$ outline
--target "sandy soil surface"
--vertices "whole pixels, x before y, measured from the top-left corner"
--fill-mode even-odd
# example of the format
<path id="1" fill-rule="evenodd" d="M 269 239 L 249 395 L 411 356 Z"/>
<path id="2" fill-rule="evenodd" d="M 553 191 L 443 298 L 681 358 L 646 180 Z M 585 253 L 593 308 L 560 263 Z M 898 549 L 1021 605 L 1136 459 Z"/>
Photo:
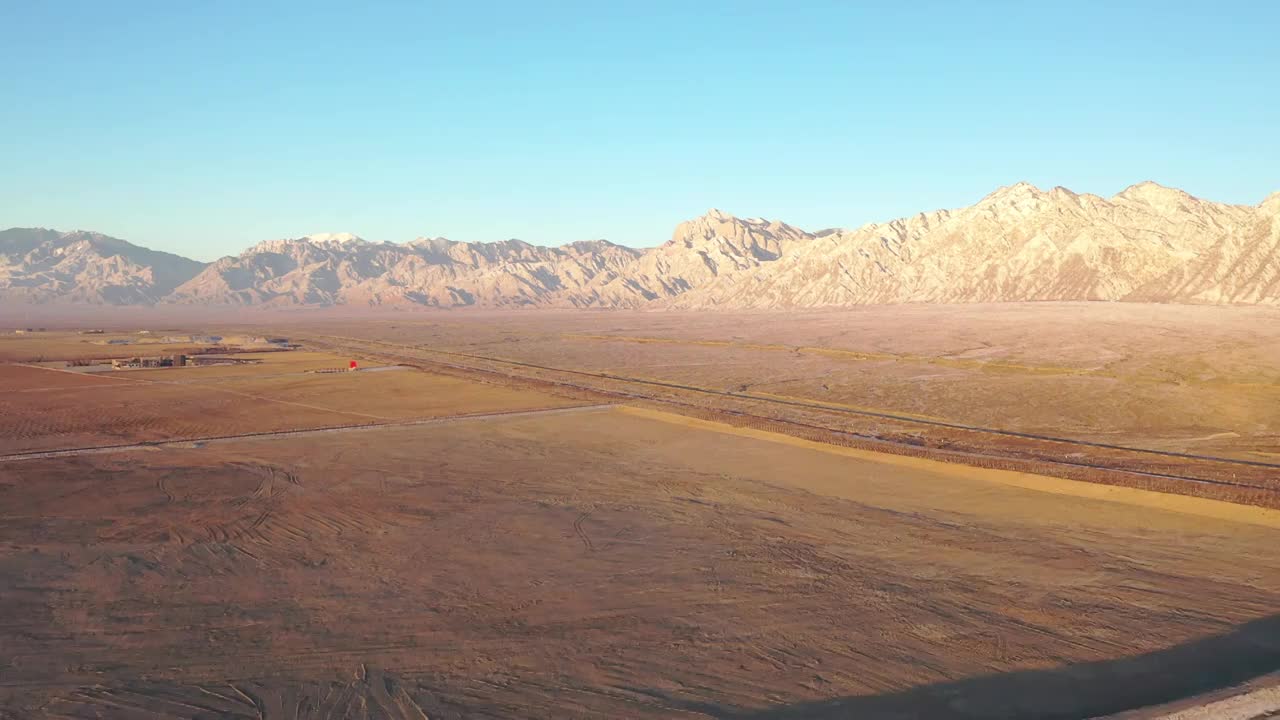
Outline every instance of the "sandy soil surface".
<path id="1" fill-rule="evenodd" d="M 0 571 L 10 590 L 0 596 L 0 705 L 21 717 L 127 715 L 258 717 L 302 717 L 1083 717 L 1149 704 L 1246 675 L 1261 663 L 1279 661 L 1280 534 L 1269 511 L 1235 506 L 1236 517 L 1216 517 L 1142 502 L 1143 493 L 1099 499 L 1055 492 L 1052 482 L 1024 487 L 985 479 L 972 469 L 887 456 L 862 457 L 626 409 L 486 422 L 484 431 L 447 424 L 288 440 L 256 440 L 127 456 L 102 455 L 0 465 Z"/>
<path id="2" fill-rule="evenodd" d="M 87 388 L 43 388 L 37 392 L 15 392 L 0 394 L 0 452 L 6 453 L 220 435 L 292 428 L 370 422 L 375 418 L 334 409 L 258 401 L 244 395 L 184 385 L 166 385 L 103 381 L 103 385 Z M 9 370 L 0 365 L 0 376 Z"/>
<path id="3" fill-rule="evenodd" d="M 361 372 L 330 375 L 249 379 L 220 383 L 216 387 L 274 400 L 313 404 L 366 414 L 382 419 L 398 419 L 443 416 L 460 412 L 479 413 L 507 410 L 564 406 L 580 403 L 575 400 L 524 389 L 509 388 L 415 371 L 403 372 Z"/>
<path id="4" fill-rule="evenodd" d="M 75 389 L 88 389 L 96 386 L 111 387 L 121 379 L 92 373 L 62 372 L 48 368 L 17 365 L 0 365 L 0 393 L 27 393 L 48 390 Z"/>
<path id="5" fill-rule="evenodd" d="M 44 357 L 76 356 L 94 336 L 78 336 L 68 328 L 100 326 L 123 337 L 136 337 L 137 327 L 165 333 L 262 334 L 329 333 L 503 356 L 509 358 L 817 400 L 1019 430 L 1135 444 L 1160 449 L 1269 460 L 1280 458 L 1280 309 L 1260 307 L 1147 305 L 1126 303 L 1014 303 L 987 305 L 906 305 L 795 312 L 384 312 L 346 308 L 298 312 L 160 308 L 62 314 L 56 308 L 26 309 L 16 325 L 48 324 L 50 333 L 0 338 L 0 359 L 31 359 L 33 347 Z"/>
<path id="6" fill-rule="evenodd" d="M 339 367 L 339 358 L 318 353 L 278 353 L 262 365 L 89 373 L 0 364 L 0 454 L 273 431 L 299 428 L 371 423 L 451 414 L 566 406 L 579 402 L 535 391 L 506 389 L 465 380 L 417 372 L 307 373 L 315 367 Z"/>
<path id="7" fill-rule="evenodd" d="M 1280 511 L 1023 472 L 869 450 L 754 421 L 708 422 L 736 415 L 669 412 L 699 394 L 658 387 L 659 402 L 564 388 L 540 370 L 522 379 L 455 368 L 321 375 L 307 371 L 347 364 L 343 352 L 265 353 L 262 365 L 89 374 L 0 365 L 0 453 L 268 432 L 283 434 L 0 463 L 0 717 L 455 718 L 469 717 L 1017 718 L 1266 716 L 1280 655 Z M 1160 449 L 1279 461 L 1280 316 L 1273 309 L 1054 304 L 872 308 L 826 313 L 269 313 L 216 316 L 193 328 L 173 314 L 132 313 L 138 327 L 184 327 L 173 334 L 242 332 L 361 339 L 362 364 L 397 363 L 404 348 L 457 351 L 828 405 Z M 1125 466 L 1126 453 L 1092 446 L 1042 448 L 878 418 L 787 406 L 788 418 L 966 451 L 976 448 Z M 1270 482 L 1268 468 L 1160 455 L 1142 460 L 1148 470 Z M 763 401 L 714 396 L 724 411 L 773 412 Z M 40 357 L 84 350 L 70 331 L 62 346 L 47 337 Z M 288 436 L 292 429 L 355 425 L 361 430 Z M 0 358 L 20 356 L 11 343 L 2 337 Z M 605 401 L 630 405 L 562 411 Z"/>
<path id="8" fill-rule="evenodd" d="M 1121 439 L 1091 439 L 1064 433 L 1042 433 L 961 422 L 943 417 L 748 390 L 716 388 L 714 384 L 671 380 L 506 359 L 489 350 L 487 355 L 438 349 L 428 344 L 374 340 L 326 334 L 306 337 L 316 346 L 480 378 L 495 382 L 520 383 L 670 410 L 704 419 L 784 433 L 841 446 L 926 457 L 994 469 L 1019 470 L 1113 485 L 1119 485 L 1280 508 L 1280 463 L 1267 458 L 1207 454 L 1203 451 L 1160 448 Z"/>
<path id="9" fill-rule="evenodd" d="M 826 312 L 768 313 L 501 313 L 412 316 L 344 323 L 340 319 L 316 320 L 302 328 L 571 367 L 827 401 L 1032 432 L 1064 433 L 1085 439 L 1137 443 L 1147 447 L 1258 458 L 1280 458 L 1280 311 L 1266 308 L 1169 306 L 1097 303 L 1028 303 L 967 306 L 890 306 Z"/>

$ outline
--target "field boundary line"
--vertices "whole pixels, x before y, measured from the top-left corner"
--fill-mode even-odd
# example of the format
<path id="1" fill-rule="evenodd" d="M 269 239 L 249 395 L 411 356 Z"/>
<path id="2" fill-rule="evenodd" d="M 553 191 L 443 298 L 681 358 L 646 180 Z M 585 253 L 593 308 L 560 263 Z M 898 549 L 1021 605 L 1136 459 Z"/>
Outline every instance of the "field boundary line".
<path id="1" fill-rule="evenodd" d="M 977 467 L 961 463 L 839 446 L 761 429 L 741 427 L 650 408 L 622 405 L 616 409 L 621 413 L 676 425 L 782 444 L 883 464 L 907 467 L 989 483 L 1049 493 L 1148 507 L 1186 514 L 1280 529 L 1280 511 L 1201 497 L 1167 493 L 1116 485 L 1110 485 L 1013 470 Z"/>
<path id="2" fill-rule="evenodd" d="M 181 448 L 195 443 L 214 444 L 247 440 L 288 438 L 345 432 L 365 431 L 463 422 L 563 414 L 610 409 L 618 406 L 610 403 L 596 403 L 587 405 L 465 414 L 395 421 L 305 428 L 214 436 L 179 438 L 131 443 L 25 452 L 0 455 L 0 463 L 146 450 Z"/>
<path id="3" fill-rule="evenodd" d="M 50 367 L 29 363 L 11 363 L 12 365 L 53 372 L 63 373 L 83 377 L 89 377 L 97 379 L 104 379 L 129 382 L 129 381 L 138 382 L 136 379 L 126 378 L 104 373 L 98 373 L 80 372 L 63 368 Z"/>

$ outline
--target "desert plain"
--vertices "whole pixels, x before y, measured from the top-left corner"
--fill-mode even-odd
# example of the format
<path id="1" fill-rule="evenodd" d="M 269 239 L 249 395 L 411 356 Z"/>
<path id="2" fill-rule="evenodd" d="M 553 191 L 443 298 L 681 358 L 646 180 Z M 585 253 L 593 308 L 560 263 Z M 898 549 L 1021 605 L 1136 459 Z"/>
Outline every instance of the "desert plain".
<path id="1" fill-rule="evenodd" d="M 123 718 L 1001 718 L 1166 717 L 1233 694 L 1271 692 L 1280 662 L 1280 309 L 1079 302 L 959 306 L 885 306 L 826 312 L 241 312 L 198 316 L 131 310 L 103 319 L 48 310 L 44 332 L 0 336 L 0 711 L 0 717 Z M 294 350 L 232 353 L 243 364 L 90 372 L 65 362 L 108 357 L 77 331 L 109 322 L 103 336 L 131 338 L 139 331 L 287 336 Z M 116 357 L 185 348 L 113 348 Z"/>

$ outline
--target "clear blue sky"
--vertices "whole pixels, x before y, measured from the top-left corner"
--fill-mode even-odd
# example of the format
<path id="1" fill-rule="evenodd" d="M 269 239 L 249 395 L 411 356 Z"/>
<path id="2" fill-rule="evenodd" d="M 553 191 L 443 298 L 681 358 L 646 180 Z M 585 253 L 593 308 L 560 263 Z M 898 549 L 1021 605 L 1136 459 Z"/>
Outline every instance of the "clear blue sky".
<path id="1" fill-rule="evenodd" d="M 1153 179 L 1214 200 L 1255 204 L 1280 185 L 1280 3 L 1104 2 L 619 2 L 405 3 L 135 2 L 0 0 L 0 225 L 94 229 L 150 246 L 210 260 L 264 239 L 346 230 L 376 241 L 440 235 L 460 240 L 524 239 L 544 245 L 600 237 L 639 246 L 662 243 L 677 222 L 716 206 L 735 214 L 783 219 L 803 227 L 854 226 L 928 209 L 969 204 L 997 186 L 1021 180 L 1109 195 L 1138 180 Z"/>

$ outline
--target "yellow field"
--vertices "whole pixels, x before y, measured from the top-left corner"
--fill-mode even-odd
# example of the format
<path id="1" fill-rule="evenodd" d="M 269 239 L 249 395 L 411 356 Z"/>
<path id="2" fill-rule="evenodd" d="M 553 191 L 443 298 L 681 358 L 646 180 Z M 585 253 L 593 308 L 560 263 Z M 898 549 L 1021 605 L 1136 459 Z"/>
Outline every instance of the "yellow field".
<path id="1" fill-rule="evenodd" d="M 639 407 L 621 407 L 619 412 L 700 430 L 731 434 L 890 466 L 896 471 L 921 472 L 934 476 L 933 482 L 940 497 L 949 495 L 981 501 L 991 494 L 967 484 L 958 492 L 955 481 L 990 483 L 1054 494 L 1160 510 L 1213 519 L 1280 529 L 1280 510 L 1269 509 L 1196 497 L 1153 492 L 1134 488 L 1089 483 L 1022 472 L 978 468 L 965 465 L 836 446 L 770 432 L 732 426 Z M 853 499 L 865 496 L 867 488 L 843 482 L 819 482 L 803 474 L 797 474 L 790 483 L 813 491 Z M 998 507 L 984 506 L 983 512 L 999 510 L 1016 514 L 1030 512 L 1029 519 L 1038 516 L 1031 508 L 1010 508 L 1007 503 Z"/>
<path id="2" fill-rule="evenodd" d="M 220 382 L 210 387 L 242 393 L 253 398 L 318 405 L 382 419 L 400 419 L 558 407 L 578 404 L 582 402 L 529 390 L 515 389 L 410 370 L 344 373 L 271 378 L 249 378 Z"/>

